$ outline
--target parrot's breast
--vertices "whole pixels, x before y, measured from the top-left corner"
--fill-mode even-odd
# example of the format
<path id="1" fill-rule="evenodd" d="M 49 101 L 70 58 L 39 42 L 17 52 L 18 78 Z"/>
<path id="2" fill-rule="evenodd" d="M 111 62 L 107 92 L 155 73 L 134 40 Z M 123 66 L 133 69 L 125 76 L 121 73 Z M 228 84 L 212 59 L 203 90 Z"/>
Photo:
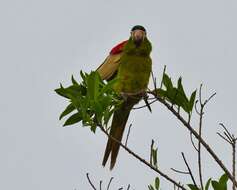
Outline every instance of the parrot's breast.
<path id="1" fill-rule="evenodd" d="M 142 90 L 146 90 L 148 84 L 151 71 L 151 58 L 148 56 L 127 55 L 124 55 L 124 56 L 121 60 L 121 64 L 119 68 L 118 75 L 117 77 L 118 81 L 115 85 L 115 90 L 121 93 L 121 92 L 126 93 L 138 93 L 142 91 Z"/>

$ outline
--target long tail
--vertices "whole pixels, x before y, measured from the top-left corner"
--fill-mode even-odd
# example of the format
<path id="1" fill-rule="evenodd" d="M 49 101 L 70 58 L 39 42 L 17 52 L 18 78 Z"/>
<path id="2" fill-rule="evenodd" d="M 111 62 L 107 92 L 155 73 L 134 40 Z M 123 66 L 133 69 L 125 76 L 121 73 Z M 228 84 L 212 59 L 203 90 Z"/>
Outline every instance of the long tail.
<path id="1" fill-rule="evenodd" d="M 121 142 L 124 130 L 131 110 L 130 106 L 126 107 L 127 106 L 122 106 L 120 109 L 116 110 L 113 117 L 112 124 L 110 132 L 110 135 L 116 139 Z M 107 145 L 105 151 L 103 160 L 102 164 L 104 167 L 106 163 L 111 152 L 111 158 L 110 169 L 112 170 L 116 162 L 120 146 L 118 143 L 113 140 L 114 139 L 109 138 L 107 142 Z"/>

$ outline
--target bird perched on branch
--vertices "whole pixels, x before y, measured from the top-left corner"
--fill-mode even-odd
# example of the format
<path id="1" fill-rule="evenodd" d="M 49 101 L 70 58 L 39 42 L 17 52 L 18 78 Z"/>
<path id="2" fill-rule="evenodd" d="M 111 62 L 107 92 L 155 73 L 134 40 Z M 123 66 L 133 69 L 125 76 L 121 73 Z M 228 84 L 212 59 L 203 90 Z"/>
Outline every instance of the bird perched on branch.
<path id="1" fill-rule="evenodd" d="M 129 39 L 120 43 L 113 48 L 110 53 L 105 60 L 99 67 L 97 70 L 103 80 L 110 80 L 116 77 L 116 80 L 113 87 L 124 99 L 123 103 L 120 106 L 114 113 L 110 130 L 110 135 L 116 139 L 121 142 L 123 134 L 130 112 L 134 105 L 138 103 L 142 98 L 147 88 L 148 83 L 151 72 L 152 61 L 150 55 L 152 48 L 151 44 L 147 37 L 146 33 L 146 29 L 140 25 L 136 25 L 131 29 L 131 33 Z M 119 150 L 119 144 L 109 137 L 105 151 L 103 160 L 102 164 L 104 167 L 111 153 L 110 170 L 114 167 Z"/>

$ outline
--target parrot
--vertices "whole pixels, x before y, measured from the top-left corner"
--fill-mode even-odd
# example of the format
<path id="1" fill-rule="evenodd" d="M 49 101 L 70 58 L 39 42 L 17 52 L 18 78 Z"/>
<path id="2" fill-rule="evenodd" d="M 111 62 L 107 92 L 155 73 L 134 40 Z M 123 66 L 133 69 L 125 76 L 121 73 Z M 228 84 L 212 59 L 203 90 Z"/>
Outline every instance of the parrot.
<path id="1" fill-rule="evenodd" d="M 152 48 L 152 44 L 148 39 L 146 34 L 146 30 L 143 26 L 139 25 L 135 25 L 131 30 L 129 39 L 124 41 L 113 47 L 109 54 L 101 65 L 96 70 L 99 74 L 102 80 L 106 80 L 109 81 L 113 79 L 116 79 L 113 85 L 113 89 L 123 98 L 123 101 L 115 111 L 113 115 L 112 121 L 109 134 L 118 141 L 121 142 L 125 127 L 130 113 L 134 105 L 140 101 L 144 95 L 147 89 L 152 68 L 152 61 L 150 55 Z M 106 148 L 104 154 L 102 165 L 105 166 L 111 153 L 110 170 L 114 168 L 118 154 L 120 146 L 117 142 L 110 138 L 108 138 Z"/>

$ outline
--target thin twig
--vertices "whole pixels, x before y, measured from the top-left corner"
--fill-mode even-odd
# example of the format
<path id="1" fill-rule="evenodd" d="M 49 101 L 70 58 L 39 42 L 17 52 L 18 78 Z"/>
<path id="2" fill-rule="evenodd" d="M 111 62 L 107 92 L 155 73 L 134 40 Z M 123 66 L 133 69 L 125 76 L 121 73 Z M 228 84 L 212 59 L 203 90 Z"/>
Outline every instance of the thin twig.
<path id="1" fill-rule="evenodd" d="M 151 72 L 152 78 L 155 90 L 157 88 L 156 81 L 156 77 L 155 79 L 154 74 L 152 70 Z"/>
<path id="2" fill-rule="evenodd" d="M 119 141 L 115 138 L 107 133 L 102 126 L 98 125 L 98 126 L 102 131 L 103 133 L 107 135 L 107 137 L 111 139 L 117 143 L 125 150 L 130 154 L 140 161 L 144 164 L 146 165 L 154 171 L 161 175 L 163 177 L 167 180 L 179 187 L 183 190 L 186 190 L 186 188 L 185 188 L 173 179 L 171 178 L 166 174 L 161 171 L 157 168 L 148 163 L 147 161 L 134 152 Z"/>
<path id="3" fill-rule="evenodd" d="M 190 139 L 193 146 L 196 151 L 198 151 L 198 149 L 194 143 L 192 136 L 192 133 L 190 131 Z"/>
<path id="4" fill-rule="evenodd" d="M 200 105 L 204 104 L 202 102 L 202 93 L 201 95 L 202 88 L 202 84 L 200 84 L 199 93 L 199 101 Z"/>
<path id="5" fill-rule="evenodd" d="M 197 106 L 198 100 L 196 100 L 195 103 L 195 110 L 198 115 L 200 115 L 199 110 L 198 112 Z"/>
<path id="6" fill-rule="evenodd" d="M 218 132 L 217 131 L 217 135 L 218 135 L 224 140 L 228 143 L 230 144 L 232 143 L 228 140 L 230 139 L 228 139 Z"/>
<path id="7" fill-rule="evenodd" d="M 227 134 L 226 133 L 227 138 L 228 136 L 231 141 L 233 139 L 230 137 L 232 137 L 230 133 L 227 129 L 223 123 L 219 123 L 219 125 L 221 125 Z"/>
<path id="8" fill-rule="evenodd" d="M 170 169 L 173 170 L 175 172 L 183 174 L 189 174 L 189 172 L 182 171 L 172 168 Z"/>
<path id="9" fill-rule="evenodd" d="M 113 177 L 111 177 L 107 187 L 107 190 L 109 190 L 110 185 L 113 179 Z"/>
<path id="10" fill-rule="evenodd" d="M 96 190 L 95 186 L 94 186 L 89 177 L 89 173 L 86 174 L 86 175 L 89 182 L 91 186 L 94 190 Z"/>
<path id="11" fill-rule="evenodd" d="M 203 105 L 204 107 L 216 94 L 216 92 L 214 93 L 206 100 L 205 101 Z"/>
<path id="12" fill-rule="evenodd" d="M 227 129 L 223 123 L 218 124 L 221 125 L 225 131 L 223 132 L 225 136 L 221 135 L 223 134 L 217 133 L 223 140 L 224 140 L 229 144 L 231 145 L 232 149 L 232 174 L 235 180 L 235 173 L 236 157 L 235 159 L 236 153 L 236 140 L 237 140 L 233 134 L 231 135 L 229 131 Z M 233 181 L 232 190 L 235 190 L 236 188 L 236 187 L 234 183 Z"/>
<path id="13" fill-rule="evenodd" d="M 127 188 L 127 190 L 131 189 L 130 188 L 130 183 Z"/>
<path id="14" fill-rule="evenodd" d="M 229 140 L 230 141 L 232 142 L 232 137 L 227 134 L 229 133 L 223 132 L 224 134 Z"/>
<path id="15" fill-rule="evenodd" d="M 235 179 L 236 174 L 235 176 L 235 172 L 236 158 L 235 160 L 236 152 L 236 138 L 233 139 L 232 150 L 232 174 Z M 234 182 L 232 188 L 234 190 L 236 189 Z"/>
<path id="16" fill-rule="evenodd" d="M 100 180 L 100 190 L 102 190 L 102 180 Z"/>
<path id="17" fill-rule="evenodd" d="M 125 146 L 127 146 L 129 136 L 130 132 L 130 131 L 132 124 L 130 124 L 128 129 L 127 138 L 126 136 Z"/>
<path id="18" fill-rule="evenodd" d="M 134 110 L 139 109 L 143 109 L 141 108 L 147 107 L 147 104 L 137 107 L 131 108 Z M 148 105 L 150 105 L 158 101 L 157 99 L 154 100 L 148 103 Z"/>
<path id="19" fill-rule="evenodd" d="M 181 153 L 186 166 L 187 166 L 187 168 L 189 172 L 189 173 L 194 185 L 197 187 L 198 187 L 195 181 L 194 177 L 190 168 L 186 160 L 184 153 L 183 152 Z"/>
<path id="20" fill-rule="evenodd" d="M 199 124 L 199 137 L 202 137 L 202 128 L 203 114 L 204 114 L 203 110 L 205 106 L 205 103 L 209 102 L 207 101 L 206 100 L 204 104 L 203 105 L 201 97 L 202 93 L 202 85 L 200 85 L 199 95 L 200 100 L 199 101 L 200 105 Z M 202 171 L 201 153 L 201 142 L 199 138 L 198 143 L 198 169 L 199 177 L 201 188 L 203 190 L 204 188 L 203 184 Z M 209 100 L 211 99 L 210 97 Z M 212 95 L 211 97 L 213 97 Z"/>

